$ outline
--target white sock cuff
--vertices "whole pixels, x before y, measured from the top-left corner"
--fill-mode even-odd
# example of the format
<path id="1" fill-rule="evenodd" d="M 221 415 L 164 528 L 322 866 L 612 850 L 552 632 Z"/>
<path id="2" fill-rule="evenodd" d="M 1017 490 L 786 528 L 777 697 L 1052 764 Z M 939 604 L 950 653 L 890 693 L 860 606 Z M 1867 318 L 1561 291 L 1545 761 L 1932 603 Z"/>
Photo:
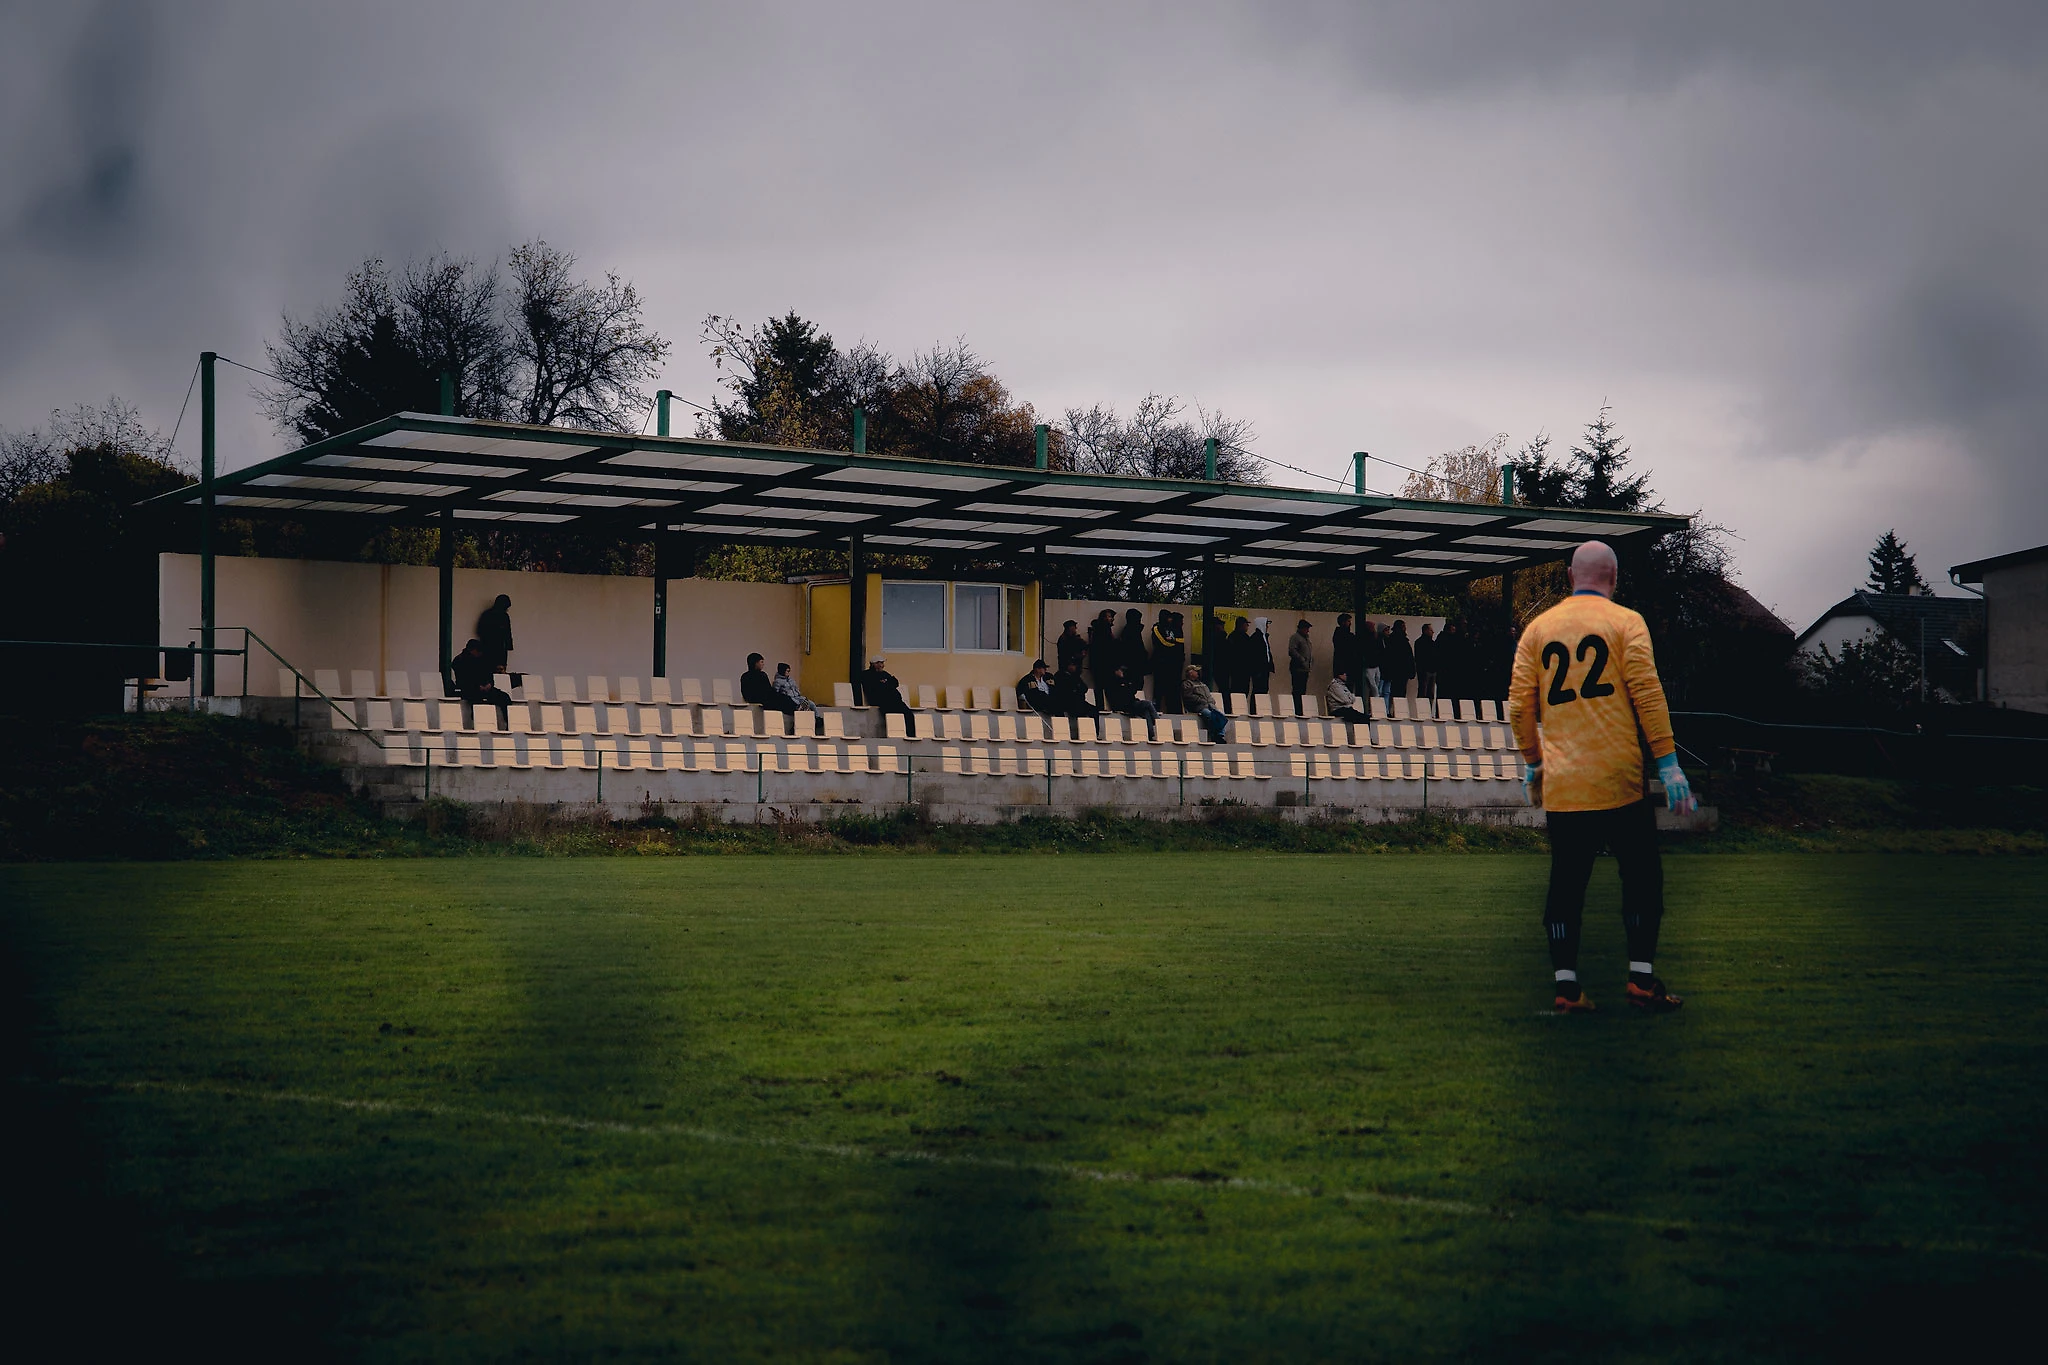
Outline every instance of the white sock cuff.
<path id="1" fill-rule="evenodd" d="M 1556 969 L 1554 978 L 1558 981 L 1577 981 L 1577 974 L 1575 969 Z"/>
<path id="2" fill-rule="evenodd" d="M 1631 961 L 1628 966 L 1631 973 L 1643 975 L 1653 975 L 1652 963 L 1645 961 Z"/>

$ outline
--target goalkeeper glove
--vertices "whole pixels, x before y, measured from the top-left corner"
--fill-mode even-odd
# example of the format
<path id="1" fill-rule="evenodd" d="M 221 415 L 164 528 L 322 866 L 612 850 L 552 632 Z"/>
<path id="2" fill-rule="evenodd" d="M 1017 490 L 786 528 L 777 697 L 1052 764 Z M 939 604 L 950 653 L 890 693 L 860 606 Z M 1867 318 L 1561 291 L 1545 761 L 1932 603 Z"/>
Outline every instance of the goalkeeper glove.
<path id="1" fill-rule="evenodd" d="M 1533 762 L 1525 762 L 1525 775 L 1523 780 L 1526 799 L 1531 806 L 1542 807 L 1542 794 L 1543 766 L 1541 760 Z"/>
<path id="2" fill-rule="evenodd" d="M 1697 809 L 1698 805 L 1675 752 L 1658 760 L 1659 776 L 1663 784 L 1668 809 L 1676 812 L 1689 814 Z"/>

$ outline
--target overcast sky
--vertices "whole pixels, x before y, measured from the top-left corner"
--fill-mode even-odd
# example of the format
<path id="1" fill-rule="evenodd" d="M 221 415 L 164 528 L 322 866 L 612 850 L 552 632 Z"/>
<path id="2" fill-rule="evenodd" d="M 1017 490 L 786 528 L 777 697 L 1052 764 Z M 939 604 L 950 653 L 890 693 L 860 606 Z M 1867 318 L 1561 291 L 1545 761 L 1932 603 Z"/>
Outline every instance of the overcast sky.
<path id="1" fill-rule="evenodd" d="M 1895 526 L 1945 592 L 1948 564 L 2048 541 L 2048 4 L 1433 0 L 1430 4 L 912 5 L 378 3 L 314 6 L 0 1 L 0 426 L 39 425 L 51 408 L 119 393 L 168 431 L 201 348 L 256 363 L 281 314 L 332 302 L 352 264 L 444 249 L 487 259 L 536 234 L 640 285 L 652 324 L 677 343 L 668 384 L 701 403 L 712 393 L 697 324 L 709 312 L 755 319 L 787 308 L 901 354 L 963 334 L 1018 395 L 1046 411 L 1167 391 L 1255 422 L 1260 454 L 1338 476 L 1356 448 L 1411 464 L 1495 433 L 1551 432 L 1561 450 L 1605 399 L 1670 508 L 1703 511 L 1736 532 L 1742 581 L 1798 627 L 1859 582 L 1875 534 Z M 223 462 L 233 468 L 283 449 L 237 383 L 224 383 Z"/>

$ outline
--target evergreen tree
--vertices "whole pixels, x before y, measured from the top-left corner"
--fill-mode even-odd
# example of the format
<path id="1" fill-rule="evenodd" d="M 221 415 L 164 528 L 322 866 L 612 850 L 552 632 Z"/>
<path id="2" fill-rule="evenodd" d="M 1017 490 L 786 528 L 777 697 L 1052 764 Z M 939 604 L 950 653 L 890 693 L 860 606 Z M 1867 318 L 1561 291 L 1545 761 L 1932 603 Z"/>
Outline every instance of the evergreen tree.
<path id="1" fill-rule="evenodd" d="M 1651 498 L 1647 472 L 1631 477 L 1628 473 L 1630 448 L 1624 444 L 1610 417 L 1611 407 L 1605 403 L 1585 430 L 1585 445 L 1572 447 L 1572 504 L 1589 510 L 1642 511 Z"/>
<path id="2" fill-rule="evenodd" d="M 1920 577 L 1915 557 L 1891 528 L 1878 539 L 1868 558 L 1869 571 L 1865 590 L 1880 595 L 1906 595 L 1909 591 L 1930 592 L 1929 585 Z"/>

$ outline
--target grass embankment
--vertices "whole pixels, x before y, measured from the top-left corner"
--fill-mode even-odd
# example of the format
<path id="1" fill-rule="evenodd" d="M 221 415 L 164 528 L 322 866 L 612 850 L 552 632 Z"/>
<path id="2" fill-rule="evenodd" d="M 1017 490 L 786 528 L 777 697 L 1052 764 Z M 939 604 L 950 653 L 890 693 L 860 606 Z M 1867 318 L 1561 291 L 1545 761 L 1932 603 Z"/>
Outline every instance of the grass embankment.
<path id="1" fill-rule="evenodd" d="M 418 821 L 385 821 L 371 802 L 349 795 L 335 772 L 305 758 L 276 727 L 228 718 L 157 715 L 29 724 L 0 717 L 0 861 L 479 854 L 700 854 L 786 851 L 1015 852 L 1249 851 L 1386 853 L 1411 850 L 1532 851 L 1545 848 L 1542 832 L 1430 818 L 1363 826 L 1344 820 L 1297 823 L 1245 806 L 1206 806 L 1199 821 L 1152 821 L 1099 811 L 992 826 L 938 826 L 912 811 L 889 817 L 851 816 L 825 822 L 620 821 L 582 811 L 430 802 Z M 1701 793 L 1723 810 L 1720 834 L 1669 839 L 1673 850 L 2048 852 L 2048 794 L 2037 788 L 1966 789 L 1858 778 L 1701 776 Z"/>
<path id="2" fill-rule="evenodd" d="M 2048 926 L 2031 860 L 1762 856 L 1674 859 L 1662 966 L 1693 1000 L 1678 1016 L 1638 1019 L 1616 1008 L 1623 954 L 1610 872 L 1598 877 L 1585 954 L 1598 1016 L 1551 1018 L 1536 911 L 1546 866 L 1537 856 L 1201 859 L 1143 854 L 1075 863 L 998 858 L 436 861 L 0 868 L 9 1029 L 8 1283 L 81 1357 L 186 1338 L 295 1358 L 652 1358 L 850 1360 L 1762 1359 L 1964 1353 L 2021 1327 L 2048 1284 L 2044 1269 Z M 97 1312 L 52 1313 L 89 1285 Z"/>

